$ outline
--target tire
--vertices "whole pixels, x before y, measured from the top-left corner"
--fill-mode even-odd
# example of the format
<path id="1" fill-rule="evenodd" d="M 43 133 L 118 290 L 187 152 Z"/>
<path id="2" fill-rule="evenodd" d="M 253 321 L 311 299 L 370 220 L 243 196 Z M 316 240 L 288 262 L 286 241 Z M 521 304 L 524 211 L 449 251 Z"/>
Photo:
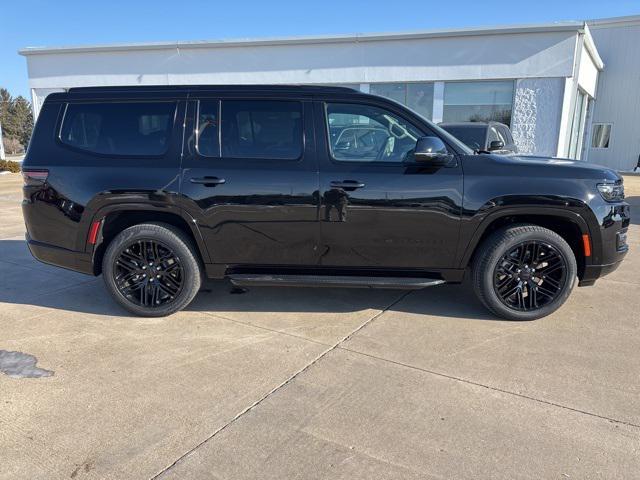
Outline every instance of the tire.
<path id="1" fill-rule="evenodd" d="M 495 232 L 480 245 L 475 253 L 472 268 L 472 279 L 475 293 L 484 306 L 494 314 L 505 319 L 524 321 L 537 319 L 549 315 L 563 305 L 572 291 L 577 274 L 577 265 L 573 251 L 564 239 L 551 230 L 535 225 L 518 225 L 508 227 Z"/>
<path id="2" fill-rule="evenodd" d="M 113 298 L 128 311 L 138 316 L 151 317 L 163 317 L 183 309 L 190 303 L 198 292 L 202 282 L 202 270 L 196 251 L 189 237 L 171 225 L 159 223 L 146 223 L 129 227 L 118 234 L 109 244 L 103 258 L 103 275 L 106 286 Z"/>

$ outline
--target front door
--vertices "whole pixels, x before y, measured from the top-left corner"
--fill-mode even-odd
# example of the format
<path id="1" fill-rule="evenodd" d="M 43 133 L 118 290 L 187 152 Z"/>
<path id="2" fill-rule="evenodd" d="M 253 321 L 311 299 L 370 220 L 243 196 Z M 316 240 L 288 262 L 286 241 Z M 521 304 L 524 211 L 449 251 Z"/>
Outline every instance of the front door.
<path id="1" fill-rule="evenodd" d="M 401 112 L 382 105 L 338 102 L 317 102 L 315 106 L 316 123 L 321 126 L 318 136 L 318 148 L 320 161 L 321 225 L 321 265 L 340 268 L 401 269 L 436 269 L 450 267 L 454 264 L 459 233 L 462 196 L 462 171 L 458 161 L 447 167 L 426 168 L 412 161 L 412 152 L 418 137 L 435 134 L 419 128 L 403 118 Z"/>
<path id="2" fill-rule="evenodd" d="M 189 102 L 188 122 L 186 126 L 181 192 L 200 229 L 213 263 L 232 265 L 305 265 L 317 263 L 319 230 L 317 221 L 318 199 L 318 178 L 312 124 L 312 107 L 310 102 L 293 100 L 203 98 Z"/>

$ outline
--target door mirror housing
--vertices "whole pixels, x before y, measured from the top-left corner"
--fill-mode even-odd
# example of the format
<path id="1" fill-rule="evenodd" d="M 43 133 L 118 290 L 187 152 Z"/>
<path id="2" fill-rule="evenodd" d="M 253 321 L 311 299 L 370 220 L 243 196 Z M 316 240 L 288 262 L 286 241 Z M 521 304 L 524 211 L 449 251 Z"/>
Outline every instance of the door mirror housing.
<path id="1" fill-rule="evenodd" d="M 504 149 L 504 142 L 503 142 L 499 140 L 494 140 L 496 141 L 491 141 L 489 147 L 489 151 L 501 150 Z"/>
<path id="2" fill-rule="evenodd" d="M 417 140 L 414 152 L 414 160 L 418 163 L 425 164 L 429 164 L 433 166 L 445 166 L 452 160 L 453 156 L 448 152 L 445 144 L 440 138 L 431 136 L 424 136 L 426 137 L 421 137 Z"/>

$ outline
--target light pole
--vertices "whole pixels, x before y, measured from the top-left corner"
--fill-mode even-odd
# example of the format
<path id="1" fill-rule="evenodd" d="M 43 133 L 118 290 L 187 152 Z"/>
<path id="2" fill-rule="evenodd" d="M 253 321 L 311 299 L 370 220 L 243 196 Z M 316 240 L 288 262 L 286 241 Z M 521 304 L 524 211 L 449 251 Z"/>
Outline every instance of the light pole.
<path id="1" fill-rule="evenodd" d="M 0 160 L 5 160 L 5 153 L 3 141 L 2 130 L 2 126 L 0 122 Z"/>

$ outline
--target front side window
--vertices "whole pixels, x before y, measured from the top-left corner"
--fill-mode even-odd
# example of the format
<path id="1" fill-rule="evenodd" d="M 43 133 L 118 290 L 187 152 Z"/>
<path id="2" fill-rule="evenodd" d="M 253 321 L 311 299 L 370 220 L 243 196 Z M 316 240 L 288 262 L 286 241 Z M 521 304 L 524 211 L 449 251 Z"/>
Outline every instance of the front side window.
<path id="1" fill-rule="evenodd" d="M 399 162 L 410 161 L 417 139 L 423 135 L 418 129 L 389 111 L 371 105 L 353 104 L 327 103 L 326 108 L 326 115 L 330 150 L 333 158 L 339 161 L 366 162 Z"/>
<path id="2" fill-rule="evenodd" d="M 599 124 L 593 124 L 593 131 L 591 145 L 592 148 L 609 148 L 610 139 L 611 135 L 611 130 L 612 124 L 608 123 L 608 124 L 601 123 Z"/>
<path id="3" fill-rule="evenodd" d="M 294 101 L 237 100 L 222 101 L 222 121 L 221 125 L 222 151 L 223 156 L 229 158 L 255 158 L 293 160 L 301 157 L 303 150 L 303 139 L 302 106 L 300 102 Z"/>
<path id="4" fill-rule="evenodd" d="M 462 122 L 477 121 L 481 122 L 496 121 L 507 125 L 511 123 L 514 81 L 478 81 L 474 82 L 445 82 L 443 122 Z"/>
<path id="5" fill-rule="evenodd" d="M 175 114 L 176 102 L 120 102 L 118 103 L 71 103 L 67 105 L 59 138 L 63 143 L 76 148 L 99 154 L 125 156 L 157 156 L 166 153 L 168 147 Z"/>

